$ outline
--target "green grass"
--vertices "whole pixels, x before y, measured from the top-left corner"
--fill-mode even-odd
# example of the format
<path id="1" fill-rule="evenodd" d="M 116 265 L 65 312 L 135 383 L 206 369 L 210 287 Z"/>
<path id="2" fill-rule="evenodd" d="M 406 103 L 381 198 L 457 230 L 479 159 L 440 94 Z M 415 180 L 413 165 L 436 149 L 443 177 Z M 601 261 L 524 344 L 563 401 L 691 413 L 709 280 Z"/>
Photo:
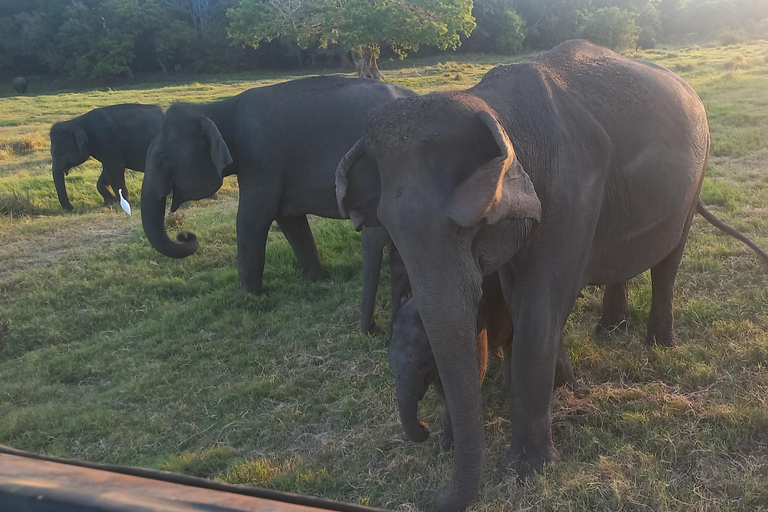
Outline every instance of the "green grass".
<path id="1" fill-rule="evenodd" d="M 420 446 L 407 440 L 399 424 L 384 339 L 357 334 L 361 288 L 360 238 L 348 221 L 312 219 L 312 227 L 331 280 L 314 284 L 303 281 L 291 249 L 279 230 L 269 234 L 264 296 L 252 296 L 240 290 L 235 264 L 237 182 L 227 179 L 219 201 L 201 201 L 181 210 L 173 225 L 197 232 L 202 246 L 195 256 L 178 261 L 162 257 L 147 244 L 137 215 L 128 218 L 117 208 L 103 208 L 95 184 L 101 167 L 92 161 L 72 170 L 66 181 L 75 212 L 61 213 L 50 176 L 48 131 L 52 123 L 103 105 L 136 101 L 166 105 L 176 100 L 209 101 L 292 77 L 271 75 L 203 77 L 194 83 L 138 84 L 118 90 L 62 91 L 50 87 L 43 95 L 0 98 L 0 334 L 0 443 L 31 451 L 100 462 L 135 465 L 403 510 L 429 510 L 435 493 L 451 473 L 452 455 L 438 453 L 440 402 L 430 393 L 420 412 L 436 434 Z M 486 470 L 474 510 L 628 510 L 742 511 L 768 510 L 768 274 L 745 247 L 696 218 L 676 286 L 676 322 L 680 345 L 670 350 L 646 347 L 643 342 L 651 295 L 647 273 L 630 284 L 631 321 L 628 331 L 601 338 L 591 334 L 600 313 L 601 290 L 588 287 L 565 328 L 565 338 L 580 385 L 576 391 L 558 391 L 553 402 L 554 438 L 565 459 L 522 485 L 500 475 L 496 469 L 511 436 L 499 362 L 494 363 L 483 387 L 486 422 Z M 716 214 L 768 248 L 768 41 L 728 46 L 685 46 L 636 53 L 676 71 L 689 81 L 706 102 L 713 140 L 709 172 L 701 195 Z M 503 59 L 480 56 L 453 62 L 426 59 L 381 64 L 387 80 L 423 91 L 469 87 Z M 388 322 L 388 281 L 385 275 L 376 314 L 381 324 Z M 142 174 L 129 172 L 127 184 L 137 202 Z"/>

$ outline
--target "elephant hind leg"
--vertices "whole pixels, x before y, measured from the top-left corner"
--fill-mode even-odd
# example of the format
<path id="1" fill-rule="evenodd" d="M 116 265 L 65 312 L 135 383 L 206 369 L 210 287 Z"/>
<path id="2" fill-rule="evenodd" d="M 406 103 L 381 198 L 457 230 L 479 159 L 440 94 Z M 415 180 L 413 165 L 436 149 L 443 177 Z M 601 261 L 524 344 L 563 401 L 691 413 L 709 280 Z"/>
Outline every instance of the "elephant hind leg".
<path id="1" fill-rule="evenodd" d="M 597 334 L 611 333 L 617 330 L 626 330 L 628 326 L 628 315 L 629 311 L 628 302 L 628 282 L 624 281 L 619 283 L 611 283 L 606 285 L 604 295 L 602 316 L 595 330 Z"/>
<path id="2" fill-rule="evenodd" d="M 104 206 L 108 206 L 116 202 L 116 198 L 112 193 L 109 188 L 109 183 L 106 178 L 104 172 L 102 172 L 98 179 L 96 184 L 97 190 L 103 198 L 104 202 L 103 203 Z"/>
<path id="3" fill-rule="evenodd" d="M 652 287 L 652 299 L 647 328 L 647 336 L 646 340 L 648 344 L 657 344 L 662 346 L 671 347 L 676 345 L 677 339 L 674 329 L 673 306 L 674 284 L 680 262 L 682 258 L 687 237 L 688 228 L 690 224 L 689 220 L 679 245 L 666 257 L 651 269 Z"/>
<path id="4" fill-rule="evenodd" d="M 306 216 L 287 217 L 283 216 L 277 216 L 277 222 L 296 255 L 299 265 L 302 269 L 305 278 L 311 281 L 317 281 L 327 279 L 331 276 L 322 268 L 317 247 L 306 217 Z"/>

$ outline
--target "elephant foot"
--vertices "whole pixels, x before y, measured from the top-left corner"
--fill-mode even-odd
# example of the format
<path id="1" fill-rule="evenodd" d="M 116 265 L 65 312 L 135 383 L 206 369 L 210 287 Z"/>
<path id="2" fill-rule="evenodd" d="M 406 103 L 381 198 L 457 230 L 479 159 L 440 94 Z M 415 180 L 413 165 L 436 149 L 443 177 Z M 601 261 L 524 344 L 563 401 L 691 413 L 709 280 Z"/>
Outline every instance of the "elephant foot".
<path id="1" fill-rule="evenodd" d="M 367 329 L 362 329 L 363 333 L 366 334 L 374 336 L 378 336 L 383 335 L 385 334 L 384 330 L 379 327 L 374 321 Z"/>
<path id="2" fill-rule="evenodd" d="M 566 387 L 569 389 L 575 389 L 577 385 L 577 381 L 573 373 L 572 368 L 562 370 L 557 366 L 555 373 L 554 381 L 553 386 L 553 390 L 562 387 Z"/>
<path id="3" fill-rule="evenodd" d="M 251 285 L 244 283 L 241 282 L 241 288 L 247 292 L 250 293 L 254 295 L 260 295 L 263 293 L 262 284 L 260 283 Z"/>
<path id="4" fill-rule="evenodd" d="M 595 328 L 595 334 L 599 336 L 605 336 L 620 332 L 627 332 L 629 323 L 627 318 L 615 319 L 613 320 L 601 318 L 601 319 Z"/>
<path id="5" fill-rule="evenodd" d="M 500 470 L 502 473 L 513 477 L 522 480 L 532 476 L 543 468 L 546 463 L 562 460 L 559 452 L 550 441 L 545 446 L 537 447 L 526 446 L 513 443 L 505 455 L 500 465 Z"/>
<path id="6" fill-rule="evenodd" d="M 63 210 L 70 212 L 74 211 L 74 206 L 70 204 L 65 204 L 67 205 L 62 205 Z"/>
<path id="7" fill-rule="evenodd" d="M 117 202 L 115 198 L 105 198 L 103 204 L 104 207 L 110 207 L 113 205 L 117 204 Z"/>
<path id="8" fill-rule="evenodd" d="M 646 339 L 646 342 L 649 346 L 654 345 L 658 345 L 664 347 L 673 347 L 677 345 L 677 336 L 673 329 L 653 332 L 649 327 Z"/>

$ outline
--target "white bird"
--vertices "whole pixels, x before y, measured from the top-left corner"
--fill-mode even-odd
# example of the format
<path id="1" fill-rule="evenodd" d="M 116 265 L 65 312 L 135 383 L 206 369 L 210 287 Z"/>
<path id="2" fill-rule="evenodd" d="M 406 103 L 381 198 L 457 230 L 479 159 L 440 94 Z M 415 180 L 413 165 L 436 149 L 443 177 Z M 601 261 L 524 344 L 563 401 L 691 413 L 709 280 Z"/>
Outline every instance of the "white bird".
<path id="1" fill-rule="evenodd" d="M 122 189 L 119 189 L 118 192 L 120 200 L 120 204 L 123 210 L 130 216 L 131 214 L 131 207 L 129 202 L 123 198 L 122 193 Z"/>

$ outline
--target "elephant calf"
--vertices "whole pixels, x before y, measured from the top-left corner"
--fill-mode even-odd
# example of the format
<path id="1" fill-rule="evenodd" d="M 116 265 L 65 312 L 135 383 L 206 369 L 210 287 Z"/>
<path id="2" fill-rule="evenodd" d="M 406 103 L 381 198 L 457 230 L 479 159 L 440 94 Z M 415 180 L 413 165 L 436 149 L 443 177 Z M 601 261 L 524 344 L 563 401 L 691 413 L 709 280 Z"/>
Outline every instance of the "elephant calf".
<path id="1" fill-rule="evenodd" d="M 410 439 L 416 442 L 424 442 L 429 436 L 429 429 L 417 416 L 418 403 L 424 396 L 430 385 L 434 386 L 443 405 L 443 437 L 440 442 L 441 449 L 450 450 L 453 444 L 453 434 L 450 415 L 437 365 L 414 298 L 404 304 L 393 320 L 391 341 L 388 347 L 388 356 L 395 379 L 398 407 L 403 428 Z M 493 273 L 483 279 L 483 295 L 478 308 L 476 341 L 479 378 L 481 384 L 484 379 L 488 362 L 488 355 L 502 349 L 504 356 L 504 385 L 509 389 L 512 334 L 512 320 L 504 300 L 498 273 Z M 555 377 L 555 387 L 575 382 L 569 357 L 563 346 L 561 346 Z"/>
<path id="2" fill-rule="evenodd" d="M 124 172 L 126 168 L 138 171 L 144 171 L 148 146 L 161 129 L 164 116 L 164 108 L 153 105 L 129 104 L 120 104 L 95 109 L 87 113 L 69 120 L 54 124 L 50 131 L 53 178 L 60 204 L 66 210 L 70 211 L 74 209 L 67 195 L 64 177 L 74 167 L 83 163 L 91 156 L 102 163 L 102 171 L 97 183 L 97 189 L 104 199 L 104 205 L 109 205 L 118 201 L 118 190 L 122 189 L 123 197 L 128 201 L 129 193 L 125 184 Z"/>

